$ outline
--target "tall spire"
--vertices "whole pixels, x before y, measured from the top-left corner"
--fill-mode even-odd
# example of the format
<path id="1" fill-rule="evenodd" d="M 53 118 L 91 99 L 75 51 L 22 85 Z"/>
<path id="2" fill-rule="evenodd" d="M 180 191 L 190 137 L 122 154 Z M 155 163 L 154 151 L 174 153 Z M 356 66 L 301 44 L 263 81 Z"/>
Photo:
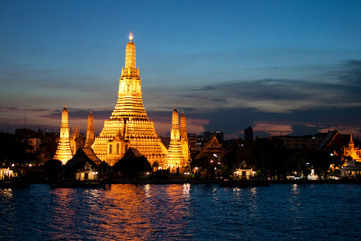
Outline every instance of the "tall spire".
<path id="1" fill-rule="evenodd" d="M 129 41 L 126 47 L 125 58 L 125 65 L 123 69 L 122 70 L 122 77 L 138 77 L 139 75 L 139 71 L 136 66 L 136 49 L 135 45 L 133 41 L 134 37 L 132 33 L 130 33 L 129 36 Z"/>
<path id="2" fill-rule="evenodd" d="M 54 159 L 60 160 L 65 166 L 66 162 L 72 158 L 72 153 L 70 145 L 70 138 L 69 140 L 70 134 L 68 112 L 66 108 L 64 107 L 62 114 L 60 132 L 60 136 L 56 152 Z"/>
<path id="3" fill-rule="evenodd" d="M 118 97 L 117 102 L 112 114 L 112 119 L 116 119 L 127 118 L 134 115 L 135 113 L 138 115 L 142 115 L 142 118 L 147 118 L 142 99 L 141 79 L 139 74 L 139 70 L 136 66 L 136 54 L 135 45 L 133 41 L 132 33 L 129 38 L 129 41 L 126 47 L 125 60 L 125 65 L 122 69 L 120 78 L 119 82 L 118 93 Z"/>
<path id="4" fill-rule="evenodd" d="M 88 116 L 88 124 L 87 128 L 86 137 L 85 147 L 91 147 L 92 143 L 93 144 L 95 137 L 94 131 L 93 116 L 92 112 L 90 112 Z"/>
<path id="5" fill-rule="evenodd" d="M 184 160 L 182 164 L 180 165 L 184 166 L 187 166 L 190 158 L 189 149 L 188 137 L 186 123 L 186 117 L 184 111 L 182 110 L 180 122 L 180 132 L 182 148 Z"/>
<path id="6" fill-rule="evenodd" d="M 125 49 L 125 64 L 121 71 L 121 75 L 119 80 L 118 97 L 114 109 L 110 118 L 104 121 L 104 127 L 92 145 L 92 148 L 100 160 L 105 161 L 111 166 L 116 162 L 121 159 L 128 147 L 137 149 L 143 155 L 147 158 L 151 165 L 156 162 L 163 168 L 166 166 L 165 161 L 167 150 L 157 134 L 153 123 L 149 118 L 144 107 L 142 95 L 141 78 L 136 63 L 136 49 L 133 34 L 130 34 L 128 42 Z"/>
<path id="7" fill-rule="evenodd" d="M 350 135 L 349 146 L 352 147 L 354 146 L 353 137 L 351 132 Z"/>
<path id="8" fill-rule="evenodd" d="M 180 138 L 179 121 L 179 115 L 177 109 L 174 109 L 172 113 L 172 120 L 171 135 L 171 139 L 179 140 Z"/>
<path id="9" fill-rule="evenodd" d="M 175 172 L 180 169 L 183 168 L 182 164 L 184 160 L 184 158 L 182 146 L 180 137 L 179 122 L 179 117 L 178 112 L 175 108 L 172 113 L 172 121 L 171 132 L 170 141 L 167 158 L 167 168 L 169 168 L 171 172 Z"/>
<path id="10" fill-rule="evenodd" d="M 180 134 L 182 139 L 187 140 L 188 140 L 187 135 L 186 119 L 186 117 L 184 111 L 182 110 L 180 121 Z"/>

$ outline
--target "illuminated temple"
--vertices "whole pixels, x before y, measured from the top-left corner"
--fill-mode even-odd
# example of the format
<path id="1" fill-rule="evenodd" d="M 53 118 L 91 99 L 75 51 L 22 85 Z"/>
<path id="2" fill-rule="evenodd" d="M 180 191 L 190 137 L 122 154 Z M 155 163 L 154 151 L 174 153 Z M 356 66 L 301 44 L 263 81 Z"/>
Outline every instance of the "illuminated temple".
<path id="1" fill-rule="evenodd" d="M 92 146 L 95 153 L 100 160 L 105 161 L 110 165 L 114 165 L 124 154 L 129 147 L 134 148 L 147 158 L 151 165 L 156 161 L 162 169 L 166 167 L 165 159 L 167 155 L 167 150 L 155 131 L 154 124 L 149 118 L 144 108 L 142 96 L 141 81 L 139 70 L 136 65 L 136 48 L 133 39 L 133 35 L 130 34 L 128 43 L 126 47 L 125 61 L 125 65 L 121 72 L 119 83 L 118 96 L 116 104 L 110 119 L 104 121 L 104 127 Z"/>
<path id="2" fill-rule="evenodd" d="M 179 124 L 179 116 L 178 111 L 174 108 L 172 115 L 172 120 L 170 136 L 170 142 L 168 150 L 167 161 L 167 168 L 169 168 L 171 172 L 183 171 L 187 166 L 189 158 L 189 150 L 187 133 L 186 126 L 186 117 L 183 111 L 181 115 L 181 120 Z"/>
<path id="3" fill-rule="evenodd" d="M 353 141 L 352 132 L 350 135 L 350 138 L 348 146 L 344 147 L 344 151 L 343 156 L 345 157 L 349 157 L 357 162 L 361 162 L 361 149 L 356 147 L 355 146 Z"/>
<path id="4" fill-rule="evenodd" d="M 180 132 L 179 123 L 179 115 L 176 109 L 174 109 L 172 115 L 172 120 L 170 137 L 170 141 L 167 158 L 167 164 L 171 171 L 174 172 L 178 169 L 176 168 L 180 168 L 183 166 L 182 164 L 184 160 L 184 157 L 182 148 Z"/>
<path id="5" fill-rule="evenodd" d="M 182 112 L 179 124 L 179 116 L 176 108 L 172 114 L 172 118 L 171 135 L 169 149 L 166 148 L 156 132 L 154 124 L 149 118 L 145 110 L 143 102 L 142 93 L 141 80 L 139 70 L 136 65 L 136 49 L 133 39 L 133 35 L 130 34 L 128 43 L 126 47 L 125 60 L 125 66 L 122 68 L 119 82 L 117 102 L 109 119 L 104 121 L 104 126 L 98 137 L 95 137 L 93 119 L 92 113 L 89 114 L 85 144 L 82 151 L 93 161 L 98 165 L 102 160 L 112 166 L 121 159 L 129 148 L 136 149 L 141 155 L 145 156 L 151 165 L 157 163 L 158 168 L 163 169 L 168 169 L 172 172 L 179 171 L 184 171 L 188 164 L 190 158 L 186 125 L 186 118 L 184 112 Z M 54 159 L 60 159 L 64 165 L 74 155 L 79 148 L 75 141 L 77 135 L 70 141 L 70 132 L 68 124 L 68 111 L 64 108 L 62 115 L 60 134 L 60 138 Z M 72 153 L 71 147 L 74 149 Z"/>
<path id="6" fill-rule="evenodd" d="M 65 106 L 62 112 L 61 122 L 60 133 L 60 137 L 58 143 L 56 152 L 54 158 L 61 161 L 63 165 L 65 165 L 67 161 L 71 159 L 73 155 L 72 152 L 70 144 L 70 130 L 69 125 L 68 112 Z"/>
<path id="7" fill-rule="evenodd" d="M 189 146 L 187 129 L 186 124 L 186 117 L 184 112 L 183 110 L 181 114 L 180 125 L 180 133 L 181 141 L 183 156 L 183 160 L 182 167 L 188 166 L 187 165 L 190 158 Z"/>

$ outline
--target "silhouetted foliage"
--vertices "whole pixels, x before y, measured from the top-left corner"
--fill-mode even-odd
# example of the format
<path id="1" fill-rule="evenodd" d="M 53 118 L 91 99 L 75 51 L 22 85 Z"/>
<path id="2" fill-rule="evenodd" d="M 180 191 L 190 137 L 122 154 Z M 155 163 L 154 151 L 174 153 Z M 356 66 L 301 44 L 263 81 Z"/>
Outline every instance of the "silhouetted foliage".
<path id="1" fill-rule="evenodd" d="M 123 157 L 123 158 L 118 161 L 113 167 L 113 172 L 120 174 L 120 176 L 130 177 L 134 177 L 139 175 L 145 172 L 150 171 L 152 170 L 151 166 L 147 159 L 143 156 L 138 153 L 135 149 L 129 148 L 128 150 Z"/>
<path id="2" fill-rule="evenodd" d="M 63 169 L 61 161 L 55 159 L 51 159 L 46 162 L 45 161 L 44 167 L 46 175 L 46 177 L 49 183 L 55 183 L 61 180 L 63 175 Z"/>

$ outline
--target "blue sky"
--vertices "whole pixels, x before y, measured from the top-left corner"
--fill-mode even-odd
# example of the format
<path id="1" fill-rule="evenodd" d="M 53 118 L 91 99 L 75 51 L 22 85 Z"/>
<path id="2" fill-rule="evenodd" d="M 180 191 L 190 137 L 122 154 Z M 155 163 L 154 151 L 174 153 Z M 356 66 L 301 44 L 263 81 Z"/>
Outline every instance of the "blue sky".
<path id="1" fill-rule="evenodd" d="M 344 131 L 361 132 L 361 96 L 359 92 L 361 85 L 361 1 L 259 1 L 3 1 L 0 10 L 0 83 L 4 86 L 0 90 L 0 124 L 2 129 L 10 129 L 26 125 L 30 127 L 57 126 L 59 122 L 59 111 L 65 105 L 69 106 L 73 125 L 84 128 L 86 112 L 93 109 L 99 130 L 113 107 L 121 67 L 124 63 L 124 50 L 129 32 L 134 32 L 137 49 L 137 63 L 142 75 L 145 106 L 161 133 L 165 133 L 171 110 L 175 106 L 186 109 L 192 131 L 222 129 L 230 136 L 237 136 L 247 125 L 252 125 L 261 133 L 307 134 L 330 128 L 337 128 Z"/>

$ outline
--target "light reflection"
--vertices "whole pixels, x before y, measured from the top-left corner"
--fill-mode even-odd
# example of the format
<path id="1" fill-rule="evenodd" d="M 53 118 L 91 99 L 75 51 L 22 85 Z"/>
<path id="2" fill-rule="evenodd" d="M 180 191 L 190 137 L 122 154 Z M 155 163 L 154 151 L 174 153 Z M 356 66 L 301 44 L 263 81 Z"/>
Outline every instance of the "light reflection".
<path id="1" fill-rule="evenodd" d="M 110 190 L 105 192 L 105 196 L 108 201 L 109 209 L 100 209 L 101 220 L 100 229 L 102 229 L 113 234 L 111 239 L 118 240 L 142 240 L 149 239 L 152 233 L 151 224 L 151 215 L 144 215 L 152 213 L 152 208 L 147 204 L 146 206 L 144 203 L 147 193 L 146 189 L 151 188 L 146 185 L 144 187 L 130 184 L 126 184 L 124 185 L 112 185 Z"/>
<path id="2" fill-rule="evenodd" d="M 299 193 L 299 188 L 297 184 L 293 184 L 292 186 L 292 190 L 293 194 L 298 195 Z"/>
<path id="3" fill-rule="evenodd" d="M 191 185 L 188 183 L 184 184 L 183 185 L 183 194 L 186 199 L 189 199 L 190 195 L 190 189 Z"/>
<path id="4" fill-rule="evenodd" d="M 189 194 L 185 194 L 185 190 L 187 190 L 189 184 L 180 185 L 176 184 L 166 186 L 167 201 L 165 200 L 168 211 L 160 210 L 163 216 L 164 228 L 170 230 L 175 235 L 179 236 L 180 232 L 181 232 L 186 228 L 187 222 L 183 222 L 190 216 L 189 207 L 186 201 Z"/>
<path id="5" fill-rule="evenodd" d="M 51 239 L 59 239 L 60 236 L 64 235 L 64 233 L 69 232 L 66 230 L 71 230 L 73 225 L 74 219 L 76 216 L 75 210 L 71 202 L 75 194 L 76 190 L 67 188 L 58 188 L 51 191 L 53 199 L 52 200 L 54 208 L 50 209 L 52 213 L 50 214 L 51 216 L 50 228 L 56 232 L 49 232 Z M 78 237 L 74 237 L 75 240 Z"/>
<path id="6" fill-rule="evenodd" d="M 99 189 L 83 189 L 79 188 L 65 189 L 59 188 L 50 190 L 50 197 L 49 204 L 52 208 L 46 211 L 49 216 L 47 231 L 47 239 L 52 240 L 80 240 L 85 237 L 93 237 L 97 240 L 170 240 L 166 237 L 192 237 L 192 233 L 186 232 L 188 221 L 191 217 L 190 207 L 191 184 L 164 185 L 156 186 L 148 184 L 146 185 L 137 185 L 113 184 L 109 190 Z"/>
<path id="7" fill-rule="evenodd" d="M 238 187 L 233 187 L 232 190 L 232 194 L 238 198 L 240 198 L 242 195 L 242 189 Z"/>
<path id="8" fill-rule="evenodd" d="M 13 190 L 11 188 L 8 188 L 4 189 L 0 189 L 0 196 L 5 199 L 9 199 L 13 198 Z"/>
<path id="9" fill-rule="evenodd" d="M 257 192 L 257 191 L 256 187 L 254 187 L 250 189 L 250 191 L 254 197 L 256 196 Z"/>
<path id="10" fill-rule="evenodd" d="M 257 195 L 257 188 L 255 187 L 253 187 L 249 189 L 249 208 L 250 214 L 249 212 L 250 217 L 255 217 L 257 212 L 258 207 L 257 204 L 256 193 Z"/>
<path id="11" fill-rule="evenodd" d="M 150 198 L 151 197 L 150 190 L 150 184 L 145 184 L 144 187 L 145 194 L 146 198 Z"/>

